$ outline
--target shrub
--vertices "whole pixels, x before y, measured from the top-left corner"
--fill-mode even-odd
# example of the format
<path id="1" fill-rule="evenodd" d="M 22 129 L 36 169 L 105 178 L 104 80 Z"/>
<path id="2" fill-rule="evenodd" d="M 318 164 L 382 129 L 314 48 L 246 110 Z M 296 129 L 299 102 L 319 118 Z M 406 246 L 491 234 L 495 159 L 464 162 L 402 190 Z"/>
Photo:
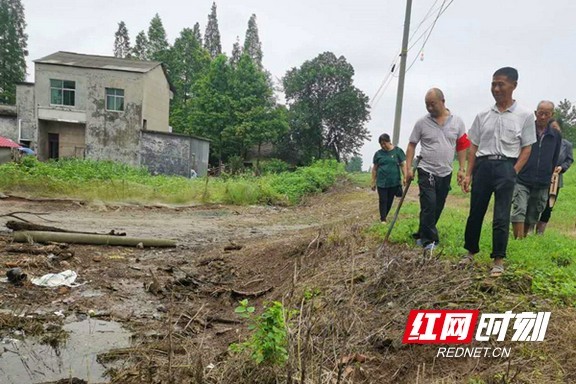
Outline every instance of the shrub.
<path id="1" fill-rule="evenodd" d="M 258 316 L 254 316 L 255 308 L 249 305 L 248 300 L 246 299 L 239 302 L 240 305 L 234 311 L 241 317 L 249 320 L 249 324 L 248 329 L 254 331 L 250 338 L 246 341 L 242 343 L 237 343 L 230 345 L 230 351 L 237 352 L 248 351 L 252 359 L 258 364 L 264 363 L 274 365 L 283 365 L 288 359 L 288 353 L 287 349 L 288 341 L 288 335 L 286 324 L 298 312 L 295 310 L 286 311 L 281 303 L 276 301 L 265 306 L 262 314 Z"/>
<path id="2" fill-rule="evenodd" d="M 289 171 L 292 165 L 280 159 L 273 158 L 266 160 L 260 161 L 259 165 L 259 169 L 262 174 L 276 174 Z"/>

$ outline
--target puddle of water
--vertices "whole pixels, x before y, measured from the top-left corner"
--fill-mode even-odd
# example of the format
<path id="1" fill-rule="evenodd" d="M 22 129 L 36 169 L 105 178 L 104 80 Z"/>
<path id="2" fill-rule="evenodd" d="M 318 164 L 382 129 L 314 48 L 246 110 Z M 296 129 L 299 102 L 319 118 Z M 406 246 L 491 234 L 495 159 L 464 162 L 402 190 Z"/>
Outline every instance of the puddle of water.
<path id="1" fill-rule="evenodd" d="M 97 354 L 116 348 L 122 348 L 130 346 L 130 333 L 122 328 L 120 323 L 91 319 L 64 325 L 63 329 L 70 333 L 65 345 L 61 345 L 59 352 L 47 345 L 43 345 L 31 340 L 17 340 L 9 339 L 4 342 L 0 341 L 0 383 L 5 384 L 39 383 L 73 377 L 83 379 L 89 382 L 104 382 L 103 377 L 105 368 L 96 361 Z"/>

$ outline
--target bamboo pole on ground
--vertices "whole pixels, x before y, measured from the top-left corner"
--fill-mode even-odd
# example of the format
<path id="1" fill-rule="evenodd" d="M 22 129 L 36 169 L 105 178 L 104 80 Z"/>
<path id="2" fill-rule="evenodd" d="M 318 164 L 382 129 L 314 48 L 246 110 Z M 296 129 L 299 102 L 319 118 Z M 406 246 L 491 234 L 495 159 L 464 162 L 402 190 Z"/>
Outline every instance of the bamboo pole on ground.
<path id="1" fill-rule="evenodd" d="M 173 240 L 163 239 L 126 237 L 121 236 L 101 235 L 89 234 L 67 233 L 38 231 L 20 231 L 14 233 L 14 241 L 19 242 L 29 242 L 48 243 L 52 242 L 82 244 L 105 245 L 130 246 L 135 247 L 141 244 L 145 247 L 175 247 L 177 243 Z"/>

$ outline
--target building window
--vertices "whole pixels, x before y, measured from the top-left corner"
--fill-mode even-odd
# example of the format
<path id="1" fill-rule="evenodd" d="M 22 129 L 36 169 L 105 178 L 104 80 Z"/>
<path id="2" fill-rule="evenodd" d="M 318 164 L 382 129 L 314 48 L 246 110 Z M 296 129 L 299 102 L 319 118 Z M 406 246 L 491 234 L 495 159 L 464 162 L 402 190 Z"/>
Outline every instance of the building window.
<path id="1" fill-rule="evenodd" d="M 51 104 L 56 105 L 75 106 L 75 81 L 59 80 L 50 79 L 51 93 Z"/>
<path id="2" fill-rule="evenodd" d="M 124 90 L 122 89 L 110 88 L 106 88 L 106 109 L 112 111 L 124 111 Z"/>

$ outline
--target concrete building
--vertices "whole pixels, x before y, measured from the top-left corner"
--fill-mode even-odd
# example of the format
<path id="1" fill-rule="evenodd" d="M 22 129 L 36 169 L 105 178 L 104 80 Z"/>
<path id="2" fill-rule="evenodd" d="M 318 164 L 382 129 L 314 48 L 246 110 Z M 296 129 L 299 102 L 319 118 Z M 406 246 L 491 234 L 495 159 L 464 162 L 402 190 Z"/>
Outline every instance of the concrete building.
<path id="1" fill-rule="evenodd" d="M 12 139 L 17 138 L 17 111 L 15 106 L 5 105 L 0 105 L 0 137 L 6 137 Z"/>
<path id="2" fill-rule="evenodd" d="M 171 133 L 168 121 L 170 100 L 174 92 L 163 66 L 160 62 L 145 61 L 63 52 L 58 52 L 35 61 L 35 83 L 21 83 L 17 85 L 16 126 L 14 134 L 7 136 L 35 148 L 40 160 L 54 158 L 73 157 L 100 160 L 111 160 L 135 166 L 147 166 L 152 173 L 174 174 L 190 177 L 192 168 L 201 176 L 207 174 L 209 141 L 203 138 Z"/>

